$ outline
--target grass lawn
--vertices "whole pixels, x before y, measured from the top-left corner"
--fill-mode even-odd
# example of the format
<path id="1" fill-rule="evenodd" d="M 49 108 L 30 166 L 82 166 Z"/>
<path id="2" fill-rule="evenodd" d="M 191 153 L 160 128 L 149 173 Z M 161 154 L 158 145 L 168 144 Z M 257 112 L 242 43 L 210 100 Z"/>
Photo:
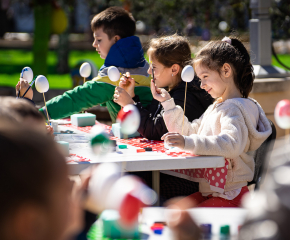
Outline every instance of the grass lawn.
<path id="1" fill-rule="evenodd" d="M 20 73 L 23 67 L 28 66 L 32 67 L 33 58 L 32 51 L 24 50 L 6 50 L 0 49 L 0 86 L 15 87 L 15 86 L 19 79 Z M 71 89 L 73 85 L 71 76 L 68 74 L 59 75 L 56 71 L 57 57 L 56 52 L 50 51 L 48 55 L 48 73 L 47 78 L 50 85 L 50 89 Z M 94 62 L 98 69 L 102 66 L 104 62 L 95 51 L 71 51 L 69 57 L 69 66 L 71 70 L 80 60 L 90 60 Z M 281 62 L 290 67 L 290 55 L 286 54 L 284 55 L 278 55 Z M 272 57 L 272 64 L 279 67 L 284 68 Z M 147 56 L 144 57 L 148 60 Z"/>
<path id="2" fill-rule="evenodd" d="M 33 60 L 32 51 L 20 50 L 0 50 L 0 86 L 14 87 L 19 80 L 20 73 L 23 67 L 28 66 L 32 67 Z M 48 55 L 48 73 L 47 78 L 50 85 L 50 89 L 68 89 L 72 88 L 72 79 L 70 74 L 65 74 L 61 75 L 57 74 L 56 70 L 57 58 L 56 52 L 50 51 Z M 94 62 L 98 69 L 102 66 L 104 62 L 95 51 L 71 51 L 69 57 L 69 66 L 71 70 L 80 60 L 90 60 Z"/>

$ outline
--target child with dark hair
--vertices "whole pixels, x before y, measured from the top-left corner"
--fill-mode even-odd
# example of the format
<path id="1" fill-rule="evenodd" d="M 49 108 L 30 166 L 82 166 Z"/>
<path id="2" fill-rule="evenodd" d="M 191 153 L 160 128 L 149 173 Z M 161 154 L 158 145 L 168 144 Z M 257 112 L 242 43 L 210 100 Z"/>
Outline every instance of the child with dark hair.
<path id="1" fill-rule="evenodd" d="M 1 157 L 0 166 L 2 172 L 0 175 L 0 239 L 3 240 L 52 240 L 64 240 L 76 234 L 80 230 L 81 224 L 74 222 L 74 218 L 71 214 L 78 209 L 82 209 L 71 197 L 71 184 L 67 177 L 68 171 L 65 159 L 58 149 L 55 142 L 48 136 L 30 128 L 23 128 L 12 123 L 3 125 L 1 121 L 0 126 L 0 153 Z"/>
<path id="2" fill-rule="evenodd" d="M 148 69 L 148 73 L 154 76 L 154 82 L 157 88 L 167 88 L 171 97 L 177 105 L 183 109 L 184 105 L 185 91 L 185 83 L 181 78 L 181 72 L 185 66 L 192 63 L 190 46 L 188 41 L 185 37 L 174 35 L 155 38 L 150 41 L 148 52 L 149 59 L 152 63 Z M 120 87 L 116 87 L 114 101 L 122 106 L 129 104 L 135 104 L 139 111 L 141 116 L 141 122 L 138 131 L 142 136 L 152 140 L 160 140 L 163 135 L 168 132 L 168 130 L 163 119 L 162 115 L 164 111 L 162 103 L 157 100 L 153 99 L 151 103 L 145 108 L 140 101 L 138 94 L 134 92 L 135 80 L 128 72 L 126 77 L 121 78 Z M 213 101 L 212 99 L 204 90 L 199 87 L 198 79 L 194 78 L 192 82 L 188 83 L 186 106 L 186 115 L 190 121 L 199 118 Z M 161 171 L 161 181 L 160 197 L 161 203 L 173 197 L 180 196 L 185 196 L 197 191 L 197 185 L 187 180 L 168 175 L 169 171 Z M 134 173 L 146 180 L 147 184 L 151 187 L 151 172 L 144 172 L 140 173 Z M 152 84 L 151 88 L 156 88 Z"/>
<path id="3" fill-rule="evenodd" d="M 149 44 L 149 48 L 147 52 L 149 59 L 152 63 L 148 69 L 148 73 L 153 76 L 152 72 L 154 72 L 154 82 L 157 88 L 167 88 L 172 99 L 174 99 L 175 104 L 182 108 L 184 107 L 185 89 L 185 83 L 181 78 L 181 72 L 186 65 L 192 64 L 190 45 L 188 41 L 185 37 L 174 35 L 157 38 L 152 39 Z M 141 116 L 141 122 L 138 131 L 142 136 L 150 140 L 160 140 L 163 135 L 168 132 L 162 116 L 164 110 L 160 102 L 154 98 L 151 103 L 151 104 L 145 107 L 141 104 L 138 94 L 135 94 L 134 90 L 135 84 L 135 79 L 131 77 L 130 73 L 127 73 L 127 77 L 122 77 L 120 83 L 120 87 L 116 87 L 114 98 L 114 101 L 122 106 L 129 104 L 135 104 L 139 111 Z M 194 78 L 192 82 L 188 83 L 186 107 L 186 115 L 190 121 L 200 117 L 213 101 L 211 97 L 202 89 L 201 89 L 197 78 Z"/>
<path id="4" fill-rule="evenodd" d="M 152 95 L 150 91 L 150 79 L 147 70 L 149 66 L 144 57 L 142 46 L 138 37 L 134 36 L 136 30 L 135 21 L 132 15 L 120 7 L 111 7 L 96 15 L 92 20 L 91 25 L 94 37 L 93 47 L 95 47 L 101 58 L 105 60 L 104 64 L 100 69 L 97 77 L 81 86 L 77 86 L 72 90 L 66 92 L 62 95 L 54 98 L 47 102 L 47 110 L 45 107 L 40 110 L 46 118 L 46 110 L 51 119 L 58 119 L 63 118 L 97 105 L 102 105 L 107 107 L 112 120 L 114 123 L 120 109 L 119 105 L 113 102 L 113 98 L 115 87 L 118 82 L 112 82 L 108 77 L 108 68 L 115 65 L 121 73 L 131 72 L 134 76 L 137 83 L 135 90 L 140 97 L 141 102 L 146 106 L 152 99 Z"/>
<path id="5" fill-rule="evenodd" d="M 206 111 L 200 118 L 191 122 L 184 118 L 183 136 L 181 134 L 183 110 L 178 106 L 176 106 L 170 95 L 164 91 L 162 96 L 158 91 L 152 91 L 153 97 L 162 103 L 164 110 L 163 116 L 167 127 L 170 132 L 162 137 L 170 146 L 175 147 L 200 155 L 214 155 L 223 156 L 228 162 L 228 169 L 224 191 L 222 192 L 211 186 L 206 178 L 195 178 L 195 181 L 199 181 L 199 192 L 193 194 L 189 197 L 197 203 L 199 207 L 236 207 L 240 206 L 240 201 L 243 195 L 248 192 L 247 183 L 253 179 L 254 173 L 254 158 L 255 152 L 271 133 L 271 126 L 262 108 L 255 100 L 248 97 L 253 85 L 254 78 L 253 67 L 251 63 L 249 54 L 241 41 L 235 38 L 230 38 L 226 37 L 220 41 L 212 41 L 198 52 L 194 61 L 194 65 L 195 71 L 201 82 L 201 88 L 206 90 L 216 100 Z M 193 178 L 182 173 L 176 173 L 174 174 L 192 181 Z M 217 181 L 214 186 L 220 186 Z"/>

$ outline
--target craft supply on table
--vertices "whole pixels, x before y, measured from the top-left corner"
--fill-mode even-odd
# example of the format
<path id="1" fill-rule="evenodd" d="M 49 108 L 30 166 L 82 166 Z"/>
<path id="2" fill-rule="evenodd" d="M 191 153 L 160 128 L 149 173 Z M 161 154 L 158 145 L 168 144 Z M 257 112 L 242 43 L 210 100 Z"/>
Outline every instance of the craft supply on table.
<path id="1" fill-rule="evenodd" d="M 125 106 L 119 111 L 119 112 L 116 119 L 117 123 L 120 123 L 121 131 L 124 134 L 128 135 L 133 134 L 138 130 L 140 123 L 140 115 L 139 111 L 136 106 L 132 105 L 134 104 L 129 104 Z"/>
<path id="2" fill-rule="evenodd" d="M 96 120 L 96 116 L 95 114 L 87 113 L 82 113 L 80 114 L 75 114 L 71 115 L 71 124 L 78 127 L 92 126 L 95 125 Z"/>
<path id="3" fill-rule="evenodd" d="M 108 210 L 103 211 L 100 217 L 103 227 L 103 236 L 115 239 L 121 238 L 130 239 L 139 239 L 138 223 L 134 224 L 132 228 L 127 229 L 122 226 L 120 222 L 120 214 L 115 210 L 108 209 Z"/>
<path id="4" fill-rule="evenodd" d="M 126 139 L 140 136 L 140 133 L 136 131 L 132 134 L 130 134 L 128 135 L 121 132 L 121 124 L 119 123 L 115 123 L 113 124 L 112 125 L 112 132 L 115 137 L 122 139 Z"/>
<path id="5" fill-rule="evenodd" d="M 65 156 L 69 156 L 69 143 L 64 141 L 57 141 L 58 144 L 62 152 Z"/>
<path id="6" fill-rule="evenodd" d="M 91 141 L 91 145 L 93 152 L 97 155 L 104 155 L 108 153 L 111 149 L 111 141 L 109 138 L 109 136 L 100 125 L 96 125 L 92 128 L 91 133 L 92 136 Z"/>

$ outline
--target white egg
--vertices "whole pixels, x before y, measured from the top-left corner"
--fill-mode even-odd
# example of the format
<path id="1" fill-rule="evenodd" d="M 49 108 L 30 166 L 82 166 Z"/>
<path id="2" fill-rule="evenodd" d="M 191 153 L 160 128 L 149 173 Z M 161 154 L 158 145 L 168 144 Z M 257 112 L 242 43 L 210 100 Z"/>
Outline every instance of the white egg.
<path id="1" fill-rule="evenodd" d="M 119 68 L 114 67 L 116 66 L 112 66 L 108 68 L 108 76 L 111 81 L 115 82 L 119 80 L 120 78 L 120 73 L 118 69 Z"/>
<path id="2" fill-rule="evenodd" d="M 181 77 L 184 82 L 190 82 L 194 79 L 194 75 L 195 75 L 193 67 L 190 65 L 188 65 L 184 67 L 181 74 Z"/>
<path id="3" fill-rule="evenodd" d="M 127 134 L 127 135 L 135 133 L 138 129 L 140 124 L 140 114 L 138 109 L 134 105 L 130 104 L 129 104 L 122 108 L 118 114 L 117 118 L 117 122 L 120 122 L 121 127 L 121 131 L 123 134 Z"/>
<path id="4" fill-rule="evenodd" d="M 49 85 L 48 81 L 46 77 L 42 75 L 39 75 L 36 79 L 35 84 L 36 90 L 41 93 L 44 93 L 48 91 L 49 89 Z"/>
<path id="5" fill-rule="evenodd" d="M 33 80 L 33 72 L 31 68 L 29 67 L 24 67 L 21 72 L 20 74 L 20 78 L 26 79 L 25 80 L 29 83 Z"/>
<path id="6" fill-rule="evenodd" d="M 81 76 L 85 78 L 89 77 L 91 73 L 91 67 L 89 63 L 87 62 L 86 62 L 82 64 L 79 71 Z"/>

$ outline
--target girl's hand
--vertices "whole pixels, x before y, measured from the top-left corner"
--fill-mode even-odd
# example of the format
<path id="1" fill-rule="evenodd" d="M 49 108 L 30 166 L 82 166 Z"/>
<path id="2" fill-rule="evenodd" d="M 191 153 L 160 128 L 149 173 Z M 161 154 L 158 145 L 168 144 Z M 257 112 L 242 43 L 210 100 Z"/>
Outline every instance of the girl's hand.
<path id="1" fill-rule="evenodd" d="M 135 85 L 135 81 L 133 77 L 132 79 L 129 72 L 126 72 L 125 76 L 122 76 L 119 83 L 119 87 L 123 88 L 131 97 L 132 99 L 135 95 L 134 91 Z"/>
<path id="2" fill-rule="evenodd" d="M 161 138 L 161 140 L 164 140 L 167 144 L 168 146 L 173 147 L 177 147 L 181 149 L 184 149 L 185 145 L 185 141 L 183 136 L 178 133 L 168 133 L 164 134 Z"/>
<path id="3" fill-rule="evenodd" d="M 114 102 L 115 102 L 121 106 L 123 107 L 129 104 L 134 104 L 134 102 L 132 98 L 124 89 L 120 87 L 116 87 L 115 90 L 114 98 Z"/>
<path id="4" fill-rule="evenodd" d="M 17 83 L 16 88 L 16 96 L 18 96 L 18 92 L 20 92 L 19 97 L 22 97 L 25 92 L 29 86 L 29 85 L 28 81 L 21 78 L 20 77 L 20 81 Z M 33 91 L 31 87 L 25 95 L 25 98 L 27 98 L 31 100 L 33 99 Z"/>
<path id="5" fill-rule="evenodd" d="M 152 78 L 151 81 L 151 90 L 153 98 L 162 103 L 163 102 L 167 100 L 171 99 L 171 96 L 170 95 L 165 89 L 161 88 L 157 88 L 154 83 Z"/>

